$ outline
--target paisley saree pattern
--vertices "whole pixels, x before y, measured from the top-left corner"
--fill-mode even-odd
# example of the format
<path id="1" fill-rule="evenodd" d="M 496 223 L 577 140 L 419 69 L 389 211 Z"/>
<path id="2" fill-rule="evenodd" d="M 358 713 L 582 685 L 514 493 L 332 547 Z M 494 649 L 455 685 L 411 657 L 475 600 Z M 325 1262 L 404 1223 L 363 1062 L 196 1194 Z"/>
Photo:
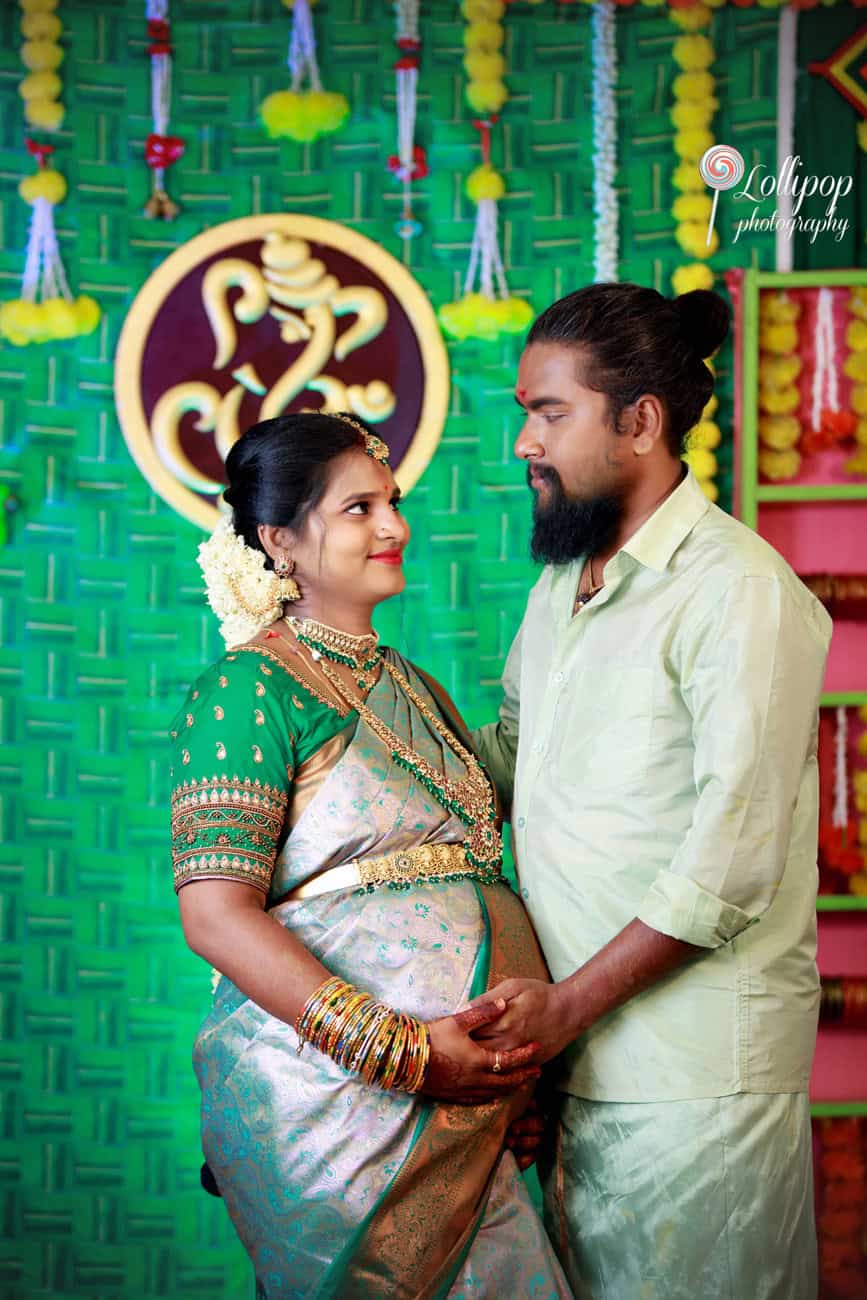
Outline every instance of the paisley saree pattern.
<path id="1" fill-rule="evenodd" d="M 481 1107 L 460 1107 L 369 1087 L 308 1044 L 299 1054 L 295 1029 L 263 1011 L 223 977 L 194 1047 L 194 1066 L 202 1090 L 202 1147 L 236 1228 L 254 1264 L 258 1296 L 272 1300 L 288 1297 L 396 1297 L 400 1300 L 518 1295 L 554 1300 L 571 1294 L 502 1136 L 526 1099 L 522 1095 Z M 544 964 L 522 906 L 506 885 L 481 885 L 469 879 L 418 883 L 407 889 L 343 890 L 296 901 L 286 897 L 294 887 L 331 866 L 427 844 L 462 843 L 465 830 L 457 818 L 443 810 L 357 718 L 330 712 L 269 658 L 267 676 L 248 653 L 197 683 L 198 698 L 185 706 L 195 725 L 179 728 L 178 747 L 191 754 L 190 775 L 201 781 L 218 743 L 226 748 L 226 773 L 281 787 L 289 811 L 272 851 L 267 904 L 270 915 L 310 949 L 327 969 L 402 1011 L 428 1021 L 449 1014 L 506 975 L 545 976 Z M 412 746 L 449 776 L 462 776 L 460 762 L 385 673 L 368 696 L 368 704 Z M 215 691 L 235 720 L 225 740 L 213 737 Z M 408 663 L 387 651 L 436 712 L 434 697 Z M 301 798 L 293 800 L 293 775 L 301 774 Z M 263 760 L 243 765 L 256 746 Z M 212 684 L 228 677 L 229 689 Z"/>

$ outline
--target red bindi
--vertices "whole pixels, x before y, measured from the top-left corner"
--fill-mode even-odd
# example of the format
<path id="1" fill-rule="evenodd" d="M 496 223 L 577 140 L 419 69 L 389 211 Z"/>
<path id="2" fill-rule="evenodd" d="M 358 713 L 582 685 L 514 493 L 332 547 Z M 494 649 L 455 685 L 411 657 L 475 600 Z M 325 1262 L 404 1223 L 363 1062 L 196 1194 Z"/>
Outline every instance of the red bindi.
<path id="1" fill-rule="evenodd" d="M 519 401 L 523 402 L 523 401 L 527 394 L 528 390 L 522 387 L 518 387 L 516 390 L 516 395 Z"/>

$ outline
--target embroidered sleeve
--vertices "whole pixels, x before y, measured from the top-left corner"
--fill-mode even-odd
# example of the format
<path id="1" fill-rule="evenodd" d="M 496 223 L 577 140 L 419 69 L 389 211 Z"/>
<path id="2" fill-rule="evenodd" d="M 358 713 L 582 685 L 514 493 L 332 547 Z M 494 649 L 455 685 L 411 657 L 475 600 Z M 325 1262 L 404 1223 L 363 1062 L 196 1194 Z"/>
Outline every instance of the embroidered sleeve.
<path id="1" fill-rule="evenodd" d="M 171 729 L 174 757 L 172 780 L 172 853 L 175 891 L 194 879 L 210 878 L 240 880 L 268 893 L 277 853 L 285 835 L 284 826 L 294 770 L 293 738 L 277 693 L 255 663 L 229 655 L 199 680 Z"/>

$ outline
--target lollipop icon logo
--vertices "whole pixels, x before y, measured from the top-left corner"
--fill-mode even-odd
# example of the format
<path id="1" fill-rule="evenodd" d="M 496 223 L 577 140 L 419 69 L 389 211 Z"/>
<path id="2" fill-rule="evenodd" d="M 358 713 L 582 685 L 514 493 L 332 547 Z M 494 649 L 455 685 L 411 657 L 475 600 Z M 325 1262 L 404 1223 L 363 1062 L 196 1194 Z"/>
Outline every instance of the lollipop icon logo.
<path id="1" fill-rule="evenodd" d="M 731 146 L 717 143 L 706 150 L 699 163 L 699 172 L 705 183 L 715 191 L 714 198 L 707 231 L 706 246 L 710 246 L 720 191 L 731 189 L 739 183 L 745 174 L 745 165 L 743 157 L 738 150 Z"/>

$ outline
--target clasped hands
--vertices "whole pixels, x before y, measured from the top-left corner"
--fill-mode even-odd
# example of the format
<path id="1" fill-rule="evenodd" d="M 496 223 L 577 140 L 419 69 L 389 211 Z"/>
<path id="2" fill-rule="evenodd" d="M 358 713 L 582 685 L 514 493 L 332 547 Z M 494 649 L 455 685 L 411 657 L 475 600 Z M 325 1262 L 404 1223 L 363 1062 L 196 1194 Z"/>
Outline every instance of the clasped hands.
<path id="1" fill-rule="evenodd" d="M 441 1099 L 475 1105 L 506 1095 L 538 1080 L 542 1065 L 560 1053 L 574 1035 L 569 1022 L 566 986 L 530 979 L 509 979 L 473 1001 L 467 1009 L 429 1024 L 432 1052 L 422 1092 Z"/>

